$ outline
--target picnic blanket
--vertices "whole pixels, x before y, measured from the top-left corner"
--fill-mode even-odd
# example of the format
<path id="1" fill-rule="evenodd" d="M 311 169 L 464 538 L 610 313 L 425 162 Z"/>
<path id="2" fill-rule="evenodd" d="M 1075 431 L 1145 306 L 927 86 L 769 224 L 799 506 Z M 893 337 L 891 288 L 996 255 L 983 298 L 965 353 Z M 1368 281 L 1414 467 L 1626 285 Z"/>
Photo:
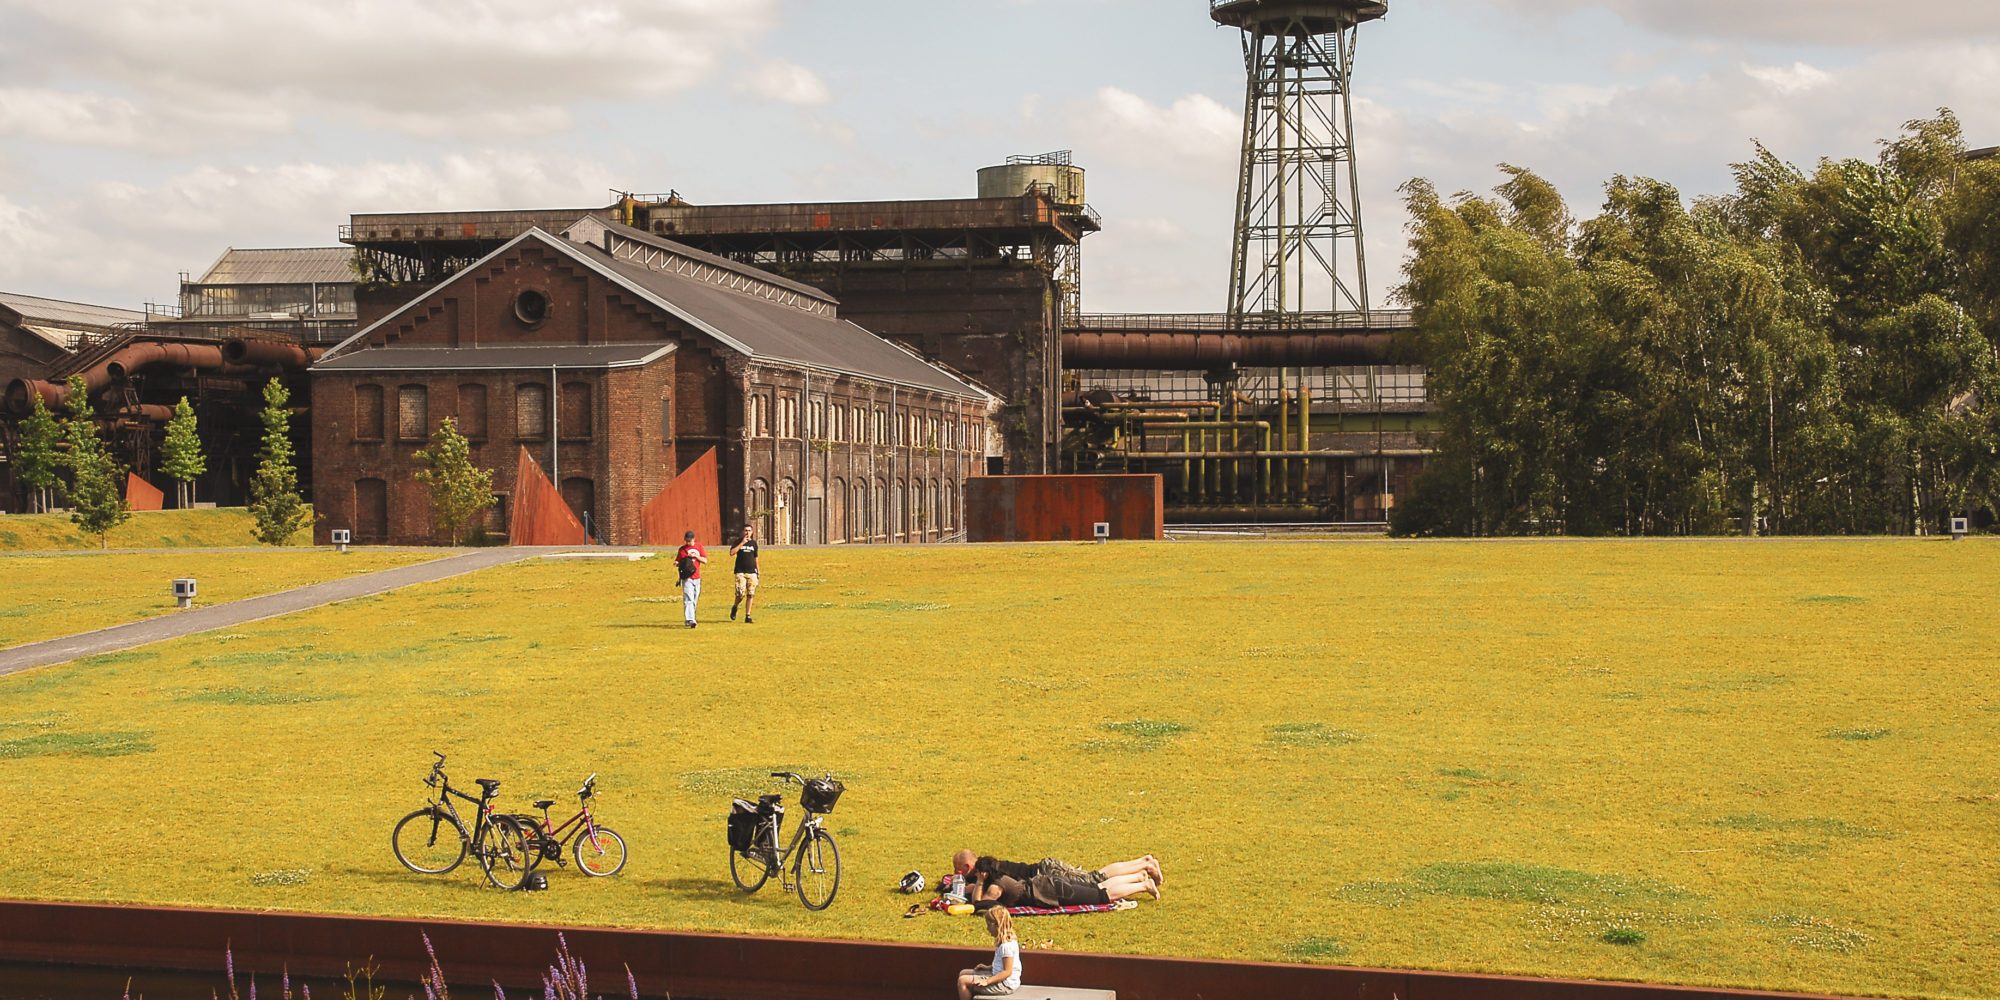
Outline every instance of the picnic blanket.
<path id="1" fill-rule="evenodd" d="M 1051 907 L 1037 906 L 1009 907 L 1008 912 L 1015 917 L 1030 917 L 1059 916 L 1111 912 L 1134 908 L 1138 905 L 1134 900 L 1127 899 L 1105 904 L 1072 905 Z M 928 907 L 932 910 L 948 913 L 952 904 L 940 897 L 930 901 Z M 912 906 L 913 915 L 918 907 Z"/>

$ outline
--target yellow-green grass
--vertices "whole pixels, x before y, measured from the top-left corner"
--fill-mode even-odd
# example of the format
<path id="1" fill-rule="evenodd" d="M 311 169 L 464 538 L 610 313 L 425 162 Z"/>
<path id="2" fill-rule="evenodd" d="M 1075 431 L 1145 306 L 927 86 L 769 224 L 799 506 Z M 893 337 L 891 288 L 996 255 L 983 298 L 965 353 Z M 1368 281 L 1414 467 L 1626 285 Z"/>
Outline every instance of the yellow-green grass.
<path id="1" fill-rule="evenodd" d="M 44 556 L 0 554 L 0 635 L 0 649 L 175 612 L 170 581 L 188 576 L 198 581 L 197 607 L 227 602 L 436 558 L 442 553 L 413 550 L 357 550 L 344 555 L 328 550 L 275 549 L 266 551 L 115 552 Z M 8 704 L 0 693 L 0 707 Z"/>
<path id="2" fill-rule="evenodd" d="M 681 629 L 670 564 L 527 563 L 129 654 L 0 679 L 0 779 L 23 822 L 0 825 L 0 882 L 12 896 L 559 922 L 982 944 L 976 921 L 937 916 L 905 921 L 895 879 L 915 867 L 936 878 L 954 847 L 1093 864 L 1150 851 L 1166 860 L 1167 899 L 1124 913 L 1023 922 L 1029 949 L 1052 948 L 1512 972 L 1899 995 L 2000 997 L 2000 629 L 1989 602 L 2000 585 L 2000 547 L 1988 542 L 1854 541 L 1202 543 L 769 551 L 757 624 L 726 623 L 726 576 L 714 572 L 700 630 Z M 607 881 L 557 871 L 546 894 L 492 892 L 468 869 L 438 879 L 401 871 L 388 850 L 391 823 L 422 803 L 431 749 L 448 751 L 456 783 L 497 776 L 507 805 L 568 794 L 586 772 L 600 771 L 602 816 L 631 842 L 630 869 Z M 775 889 L 741 897 L 728 881 L 723 821 L 730 796 L 765 790 L 779 767 L 834 769 L 850 789 L 830 819 L 846 864 L 840 899 L 819 915 Z"/>
<path id="3" fill-rule="evenodd" d="M 83 534 L 66 514 L 0 515 L 0 550 L 41 551 L 72 549 L 130 549 L 252 546 L 258 544 L 253 532 L 253 519 L 245 508 L 217 508 L 133 513 L 128 521 L 109 532 L 102 546 L 96 537 Z M 288 539 L 287 545 L 302 546 L 311 545 L 311 530 L 305 528 Z"/>

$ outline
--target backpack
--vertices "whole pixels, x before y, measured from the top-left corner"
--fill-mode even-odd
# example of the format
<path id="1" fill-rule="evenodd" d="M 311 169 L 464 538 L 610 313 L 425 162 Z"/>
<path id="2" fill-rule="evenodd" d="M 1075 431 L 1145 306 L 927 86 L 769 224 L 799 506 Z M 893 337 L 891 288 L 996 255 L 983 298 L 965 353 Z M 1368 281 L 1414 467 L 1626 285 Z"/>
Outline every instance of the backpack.
<path id="1" fill-rule="evenodd" d="M 681 581 L 685 581 L 694 576 L 698 565 L 696 560 L 692 554 L 683 554 L 677 561 L 679 577 Z"/>

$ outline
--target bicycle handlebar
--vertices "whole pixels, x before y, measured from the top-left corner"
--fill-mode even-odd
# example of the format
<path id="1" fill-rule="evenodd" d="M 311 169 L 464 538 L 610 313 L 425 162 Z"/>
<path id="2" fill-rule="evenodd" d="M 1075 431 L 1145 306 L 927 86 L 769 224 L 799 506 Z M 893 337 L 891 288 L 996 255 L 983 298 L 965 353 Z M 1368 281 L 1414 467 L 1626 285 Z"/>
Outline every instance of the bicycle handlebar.
<path id="1" fill-rule="evenodd" d="M 784 779 L 788 782 L 797 781 L 803 784 L 803 778 L 798 774 L 791 772 L 770 772 L 771 777 Z"/>

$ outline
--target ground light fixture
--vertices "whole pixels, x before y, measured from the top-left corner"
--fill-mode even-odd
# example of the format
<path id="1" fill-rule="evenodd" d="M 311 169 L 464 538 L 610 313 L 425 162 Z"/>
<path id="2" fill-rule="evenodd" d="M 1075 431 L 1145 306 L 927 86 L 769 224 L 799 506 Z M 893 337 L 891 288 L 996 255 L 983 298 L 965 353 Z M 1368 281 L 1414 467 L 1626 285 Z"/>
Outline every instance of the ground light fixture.
<path id="1" fill-rule="evenodd" d="M 339 553 L 346 553 L 351 542 L 351 533 L 349 529 L 332 529 L 330 533 L 330 540 Z"/>
<path id="2" fill-rule="evenodd" d="M 172 591 L 179 609 L 187 609 L 191 607 L 193 600 L 197 594 L 197 580 L 192 578 L 179 578 L 172 581 Z"/>
<path id="3" fill-rule="evenodd" d="M 1098 543 L 1103 543 L 1108 541 L 1111 536 L 1111 525 L 1107 522 L 1095 522 L 1093 525 L 1093 536 Z"/>
<path id="4" fill-rule="evenodd" d="M 1969 519 L 1964 517 L 1955 517 L 1950 519 L 1950 535 L 1955 540 L 1963 540 L 1969 535 Z"/>

